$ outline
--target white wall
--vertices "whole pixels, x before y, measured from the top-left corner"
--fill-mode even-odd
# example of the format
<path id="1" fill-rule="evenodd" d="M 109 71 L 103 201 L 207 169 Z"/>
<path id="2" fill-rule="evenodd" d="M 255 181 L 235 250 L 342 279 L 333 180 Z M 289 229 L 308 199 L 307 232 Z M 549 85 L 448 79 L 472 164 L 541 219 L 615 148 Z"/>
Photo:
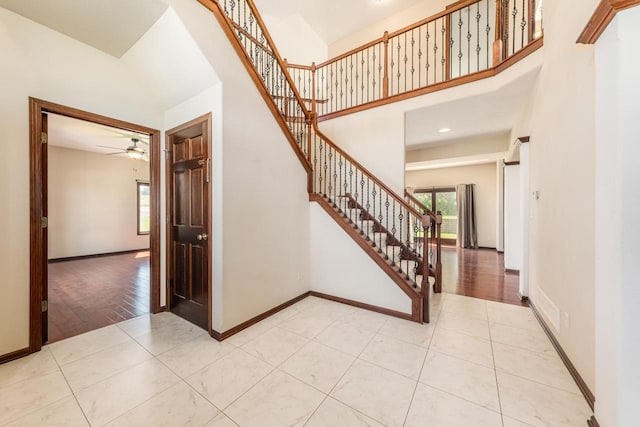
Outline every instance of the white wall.
<path id="1" fill-rule="evenodd" d="M 640 298 L 637 275 L 637 263 L 640 258 L 638 217 L 640 219 L 640 193 L 637 187 L 640 180 L 638 135 L 640 131 L 640 122 L 636 119 L 639 110 L 640 86 L 637 77 L 640 72 L 640 60 L 637 55 L 629 54 L 637 49 L 637 42 L 640 37 L 640 6 L 619 13 L 596 44 L 597 89 L 596 190 L 596 226 L 599 231 L 596 235 L 595 257 L 598 261 L 595 267 L 596 295 L 595 327 L 596 361 L 596 395 L 595 414 L 601 426 L 629 427 L 637 425 L 637 403 L 640 398 L 640 369 L 637 362 L 640 358 L 640 341 L 637 336 L 640 317 L 637 303 Z"/>
<path id="2" fill-rule="evenodd" d="M 222 248 L 214 245 L 214 251 L 223 251 L 220 259 L 214 253 L 213 327 L 219 332 L 223 332 L 309 290 L 309 207 L 305 172 L 265 103 L 213 15 L 195 2 L 184 0 L 171 0 L 172 5 L 222 82 L 221 87 L 214 87 L 213 104 L 206 105 L 206 95 L 189 107 L 189 102 L 166 113 L 167 124 L 182 121 L 190 115 L 213 108 L 214 124 L 214 176 L 221 184 L 214 183 L 214 233 L 221 234 Z M 216 271 L 216 262 L 222 265 L 221 273 Z"/>
<path id="3" fill-rule="evenodd" d="M 154 128 L 161 128 L 163 115 L 155 106 L 152 94 L 141 89 L 140 82 L 133 77 L 129 69 L 112 57 L 6 10 L 0 7 L 0 49 L 3 65 L 0 70 L 0 148 L 3 154 L 0 158 L 0 267 L 1 274 L 0 283 L 4 296 L 0 301 L 0 355 L 28 347 L 29 325 L 29 124 L 28 96 L 35 97 Z"/>
<path id="4" fill-rule="evenodd" d="M 328 46 L 324 41 L 302 17 L 301 15 L 297 13 L 281 19 L 266 14 L 262 15 L 266 25 L 278 51 L 284 59 L 293 64 L 304 65 L 311 65 L 313 62 L 320 63 L 328 59 Z"/>
<path id="5" fill-rule="evenodd" d="M 595 296 L 594 292 L 595 256 L 595 195 L 594 188 L 596 172 L 595 141 L 595 73 L 593 48 L 577 45 L 576 40 L 595 9 L 598 0 L 552 0 L 544 2 L 545 35 L 543 55 L 544 64 L 533 97 L 529 123 L 516 130 L 514 137 L 530 135 L 530 191 L 539 191 L 540 199 L 531 201 L 529 276 L 530 297 L 534 304 L 544 306 L 544 294 L 560 311 L 563 319 L 561 328 L 556 337 L 592 391 L 595 387 L 594 360 Z M 551 325 L 550 313 L 542 312 Z"/>
<path id="6" fill-rule="evenodd" d="M 398 286 L 360 247 L 321 206 L 316 203 L 312 203 L 310 209 L 310 241 L 311 245 L 310 260 L 310 289 L 319 292 L 390 309 L 409 314 L 412 312 L 411 300 Z"/>
<path id="7" fill-rule="evenodd" d="M 424 0 L 410 8 L 395 14 L 375 24 L 348 36 L 329 45 L 329 57 L 334 57 L 381 37 L 382 37 L 385 31 L 393 32 L 444 10 L 446 6 L 453 2 L 450 0 Z"/>
<path id="8" fill-rule="evenodd" d="M 149 163 L 142 160 L 137 160 L 119 156 L 112 156 L 52 146 L 48 146 L 48 211 L 49 225 L 48 229 L 49 259 L 61 258 L 149 248 L 149 235 L 137 235 L 137 181 L 149 182 Z"/>
<path id="9" fill-rule="evenodd" d="M 521 206 L 521 169 L 519 165 L 512 165 L 504 167 L 504 263 L 505 269 L 514 270 L 520 270 L 522 265 L 522 244 L 523 240 L 522 229 Z"/>
<path id="10" fill-rule="evenodd" d="M 407 187 L 416 188 L 424 188 L 454 186 L 460 184 L 476 184 L 476 202 L 478 243 L 480 247 L 496 248 L 497 209 L 496 178 L 496 170 L 495 163 L 487 163 L 487 164 L 446 168 L 407 172 L 406 177 Z"/>

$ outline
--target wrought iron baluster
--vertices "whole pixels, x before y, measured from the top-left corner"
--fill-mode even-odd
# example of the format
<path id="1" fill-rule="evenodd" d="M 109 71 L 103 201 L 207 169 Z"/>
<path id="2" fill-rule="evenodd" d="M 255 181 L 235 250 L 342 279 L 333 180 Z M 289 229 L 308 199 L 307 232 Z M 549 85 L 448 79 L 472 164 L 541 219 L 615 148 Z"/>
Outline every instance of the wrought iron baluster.
<path id="1" fill-rule="evenodd" d="M 516 18 L 518 14 L 517 5 L 517 0 L 514 0 L 513 8 L 512 13 L 513 20 L 512 31 L 512 50 L 511 54 L 515 53 L 516 49 L 515 47 L 516 33 Z"/>
<path id="2" fill-rule="evenodd" d="M 470 66 L 471 60 L 470 51 L 471 40 L 472 36 L 470 30 L 470 11 L 471 7 L 466 7 L 467 13 L 467 58 L 466 56 L 468 68 L 467 73 L 468 74 L 470 74 Z"/>
<path id="3" fill-rule="evenodd" d="M 389 229 L 390 231 L 389 224 L 389 209 L 391 205 L 389 201 L 389 197 L 388 192 L 387 194 L 385 190 L 386 199 L 385 204 L 386 209 L 385 224 L 385 228 L 387 232 L 386 244 L 385 251 L 385 259 L 389 259 L 388 252 L 389 242 L 390 244 L 389 235 L 390 237 Z"/>
<path id="4" fill-rule="evenodd" d="M 350 161 L 349 164 L 349 189 L 348 193 L 349 197 L 347 200 L 349 211 L 349 223 L 353 225 L 353 217 L 352 219 L 353 210 L 351 209 L 352 205 L 350 199 L 352 197 L 353 193 L 352 189 L 353 187 L 353 167 Z"/>
<path id="5" fill-rule="evenodd" d="M 375 219 L 375 216 L 372 217 L 371 214 L 370 194 L 369 190 L 370 180 L 369 176 L 367 176 L 367 189 L 366 193 L 367 197 L 367 201 L 365 206 L 367 213 L 367 218 L 368 220 Z M 373 231 L 375 227 L 375 223 L 371 223 L 371 228 L 367 230 L 366 240 L 370 242 L 370 236 Z"/>
<path id="6" fill-rule="evenodd" d="M 365 186 L 364 175 L 362 171 L 361 170 L 360 185 L 360 203 L 359 203 L 361 207 L 365 207 L 362 205 L 365 205 L 364 200 L 364 184 Z M 361 214 L 361 235 L 364 235 L 364 218 L 365 216 L 364 211 Z"/>
<path id="7" fill-rule="evenodd" d="M 392 255 L 392 260 L 391 265 L 394 266 L 396 265 L 396 252 L 395 247 L 399 240 L 397 239 L 396 235 L 397 231 L 396 224 L 396 202 L 394 198 L 392 201 L 392 225 L 391 232 L 393 240 L 394 245 L 394 249 Z"/>
<path id="8" fill-rule="evenodd" d="M 338 189 L 337 184 L 338 186 L 337 176 L 338 178 L 337 169 L 337 158 L 339 154 L 337 150 L 334 150 L 334 155 L 333 176 L 333 181 L 334 179 L 333 188 L 333 206 L 335 209 L 336 205 L 336 201 L 338 194 Z"/>
<path id="9" fill-rule="evenodd" d="M 480 71 L 481 68 L 480 63 L 480 54 L 481 50 L 480 43 L 480 21 L 482 17 L 481 13 L 480 12 L 480 2 L 479 2 L 475 5 L 477 6 L 476 13 L 476 21 L 477 25 L 476 32 L 477 42 L 476 46 L 477 60 L 477 67 L 476 71 Z"/>
<path id="10" fill-rule="evenodd" d="M 441 57 L 442 75 L 442 79 L 445 80 L 446 78 L 446 73 L 445 68 L 446 62 L 445 53 L 447 44 L 449 44 L 449 40 L 445 40 L 446 38 L 446 33 L 445 20 L 443 17 L 442 22 L 441 32 L 442 38 L 442 50 Z"/>
<path id="11" fill-rule="evenodd" d="M 458 47 L 459 47 L 458 58 L 459 65 L 458 76 L 461 76 L 461 68 L 463 55 L 462 50 L 462 28 L 463 24 L 462 17 L 462 11 L 461 9 L 458 11 L 459 15 L 458 26 L 459 30 Z M 453 42 L 453 37 L 451 40 L 452 44 Z"/>
<path id="12" fill-rule="evenodd" d="M 521 25 L 521 47 L 522 49 L 525 45 L 525 29 L 527 26 L 527 22 L 526 17 L 527 15 L 525 7 L 525 0 L 523 0 L 522 3 L 522 17 L 520 27 Z"/>
<path id="13" fill-rule="evenodd" d="M 381 229 L 379 230 L 380 232 L 379 243 L 378 248 L 379 246 L 378 253 L 381 254 L 382 252 L 382 242 L 383 234 L 382 230 L 384 217 L 383 216 L 382 192 L 382 188 L 380 188 L 379 191 L 379 208 L 380 210 L 378 218 Z"/>

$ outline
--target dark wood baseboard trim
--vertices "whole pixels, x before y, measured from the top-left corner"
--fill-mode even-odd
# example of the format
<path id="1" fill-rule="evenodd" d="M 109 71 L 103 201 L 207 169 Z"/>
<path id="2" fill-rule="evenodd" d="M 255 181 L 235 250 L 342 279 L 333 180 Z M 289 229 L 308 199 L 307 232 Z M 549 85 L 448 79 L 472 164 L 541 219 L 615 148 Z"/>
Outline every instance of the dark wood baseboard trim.
<path id="1" fill-rule="evenodd" d="M 302 300 L 310 295 L 310 292 L 306 292 L 294 298 L 269 310 L 222 333 L 212 329 L 210 332 L 211 336 L 218 341 L 222 341 L 246 329 L 288 307 Z"/>
<path id="2" fill-rule="evenodd" d="M 68 261 L 71 261 L 87 259 L 103 257 L 112 256 L 123 255 L 141 252 L 151 250 L 148 248 L 141 248 L 143 249 L 138 249 L 123 251 L 96 254 L 79 256 L 61 258 L 49 259 L 48 262 L 51 263 L 56 263 Z"/>
<path id="3" fill-rule="evenodd" d="M 546 334 L 549 338 L 557 352 L 585 398 L 591 409 L 594 411 L 595 397 L 579 373 L 558 341 L 553 334 L 533 302 L 529 300 L 529 304 L 534 314 L 538 320 Z"/>
<path id="4" fill-rule="evenodd" d="M 520 274 L 520 270 L 512 269 L 505 269 L 505 273 L 514 274 L 519 276 Z"/>
<path id="5" fill-rule="evenodd" d="M 336 302 L 371 311 L 386 315 L 404 319 L 407 320 L 412 321 L 413 319 L 411 314 L 404 313 L 382 307 L 372 305 L 356 301 L 343 298 L 322 293 L 314 291 L 310 291 L 310 295 L 320 298 Z"/>
<path id="6" fill-rule="evenodd" d="M 595 416 L 592 416 L 591 419 L 587 420 L 587 423 L 589 427 L 600 427 L 600 425 Z"/>
<path id="7" fill-rule="evenodd" d="M 21 358 L 30 354 L 31 352 L 29 347 L 27 347 L 4 355 L 0 355 L 0 364 L 8 363 L 8 362 Z"/>

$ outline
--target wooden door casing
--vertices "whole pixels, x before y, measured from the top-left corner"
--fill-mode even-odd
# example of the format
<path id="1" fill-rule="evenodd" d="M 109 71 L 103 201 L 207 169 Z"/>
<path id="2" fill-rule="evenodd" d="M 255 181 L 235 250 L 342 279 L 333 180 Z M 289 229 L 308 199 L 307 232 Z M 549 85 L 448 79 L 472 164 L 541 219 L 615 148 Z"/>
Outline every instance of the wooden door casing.
<path id="1" fill-rule="evenodd" d="M 209 198 L 210 191 L 209 122 L 208 115 L 206 120 L 197 119 L 168 132 L 166 140 L 169 153 L 167 165 L 168 189 L 167 205 L 169 217 L 168 226 L 168 290 L 167 294 L 168 310 L 209 331 L 211 327 L 210 322 L 210 213 Z"/>
<path id="2" fill-rule="evenodd" d="M 42 113 L 41 123 L 42 129 L 42 155 L 42 209 L 42 217 L 47 219 L 47 223 L 42 226 L 42 244 L 44 248 L 48 248 L 48 117 L 46 113 Z M 48 343 L 48 257 L 42 257 L 42 270 L 41 301 L 45 302 L 42 307 L 42 344 Z"/>

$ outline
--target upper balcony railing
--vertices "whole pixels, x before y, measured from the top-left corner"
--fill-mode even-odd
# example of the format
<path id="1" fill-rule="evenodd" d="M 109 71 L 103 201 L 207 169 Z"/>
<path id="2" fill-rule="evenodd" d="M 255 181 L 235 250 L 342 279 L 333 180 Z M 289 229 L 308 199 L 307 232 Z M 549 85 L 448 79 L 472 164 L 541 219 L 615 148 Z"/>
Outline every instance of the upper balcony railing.
<path id="1" fill-rule="evenodd" d="M 542 37 L 542 0 L 463 0 L 449 6 L 446 10 L 407 27 L 391 33 L 385 32 L 382 37 L 339 56 L 317 65 L 307 66 L 287 64 L 299 91 L 308 101 L 308 107 L 323 119 L 388 102 L 422 94 L 425 89 L 433 89 L 449 82 L 469 76 L 477 78 L 485 77 L 482 73 L 492 70 L 507 59 L 519 53 Z"/>

